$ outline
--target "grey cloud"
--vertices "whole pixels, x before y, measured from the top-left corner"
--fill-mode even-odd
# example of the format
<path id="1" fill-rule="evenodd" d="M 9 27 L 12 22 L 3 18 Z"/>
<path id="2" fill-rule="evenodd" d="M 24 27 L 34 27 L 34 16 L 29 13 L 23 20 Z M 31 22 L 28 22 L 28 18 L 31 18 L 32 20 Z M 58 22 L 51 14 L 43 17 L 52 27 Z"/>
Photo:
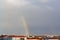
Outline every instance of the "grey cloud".
<path id="1" fill-rule="evenodd" d="M 51 7 L 49 4 L 48 9 L 46 5 L 39 5 L 38 7 L 36 4 L 35 5 L 31 3 L 32 4 L 26 5 L 18 8 L 18 7 L 13 7 L 13 6 L 9 7 L 8 6 L 6 7 L 6 5 L 4 4 L 5 6 L 3 8 L 1 8 L 2 10 L 0 10 L 1 13 L 0 13 L 1 15 L 0 15 L 0 21 L 1 23 L 0 23 L 1 25 L 0 25 L 2 29 L 1 29 L 1 31 L 0 31 L 1 33 L 9 33 L 9 34 L 12 34 L 12 33 L 17 33 L 18 35 L 19 33 L 25 33 L 24 29 L 25 30 L 22 23 L 22 20 L 20 18 L 23 14 L 26 17 L 27 22 L 29 26 L 29 29 L 31 33 L 35 33 L 38 34 L 38 33 L 41 33 L 42 34 L 42 33 L 46 33 L 48 34 L 54 31 L 55 33 L 59 34 L 59 31 L 58 30 L 59 30 L 60 27 L 59 26 L 60 26 L 60 22 L 59 22 L 60 18 L 59 18 L 60 17 L 60 14 L 59 13 L 60 13 L 60 11 L 59 11 L 60 10 L 60 7 L 58 7 L 59 8 L 59 10 L 57 9 L 57 7 L 55 9 L 53 8 L 54 6 L 52 6 L 52 9 L 54 9 L 54 10 L 49 10 Z M 4 26 L 4 25 L 6 25 Z M 56 29 L 56 28 L 58 28 Z M 35 29 L 37 29 L 35 30 Z M 56 5 L 55 5 L 56 6 Z M 7 7 L 8 7 L 8 8 Z M 57 9 L 57 10 L 56 10 Z M 57 26 L 58 26 L 58 27 Z M 58 32 L 57 32 L 58 31 Z"/>

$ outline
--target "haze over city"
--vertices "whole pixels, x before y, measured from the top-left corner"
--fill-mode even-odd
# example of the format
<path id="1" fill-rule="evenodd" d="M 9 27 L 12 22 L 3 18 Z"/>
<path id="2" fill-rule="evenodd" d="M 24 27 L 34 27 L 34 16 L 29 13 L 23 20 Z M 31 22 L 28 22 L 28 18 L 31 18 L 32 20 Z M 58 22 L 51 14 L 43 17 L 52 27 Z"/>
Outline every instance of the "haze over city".
<path id="1" fill-rule="evenodd" d="M 25 34 L 25 32 L 26 34 L 25 29 L 22 22 L 21 16 L 24 16 L 26 19 L 26 21 L 28 25 L 29 32 L 33 34 L 51 34 L 52 32 L 56 34 L 60 34 L 60 0 L 0 0 L 0 34 L 8 34 L 6 33 L 11 34 L 15 34 L 13 33 L 20 34 Z"/>

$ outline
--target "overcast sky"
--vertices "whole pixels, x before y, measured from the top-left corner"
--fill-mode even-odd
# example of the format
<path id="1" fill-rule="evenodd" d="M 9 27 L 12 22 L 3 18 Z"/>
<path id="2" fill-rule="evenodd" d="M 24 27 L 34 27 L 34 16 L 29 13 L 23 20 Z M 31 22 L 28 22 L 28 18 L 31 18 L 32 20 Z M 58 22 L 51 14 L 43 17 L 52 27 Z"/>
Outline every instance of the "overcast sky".
<path id="1" fill-rule="evenodd" d="M 25 29 L 22 22 L 21 16 L 24 16 L 26 19 L 27 25 L 28 23 L 29 32 L 32 34 L 52 34 L 52 32 L 55 34 L 60 34 L 60 0 L 0 0 L 0 34 L 8 34 L 6 33 L 10 34 L 14 34 L 14 33 L 18 34 L 22 34 L 23 33 L 24 34 L 25 32 L 26 34 Z"/>

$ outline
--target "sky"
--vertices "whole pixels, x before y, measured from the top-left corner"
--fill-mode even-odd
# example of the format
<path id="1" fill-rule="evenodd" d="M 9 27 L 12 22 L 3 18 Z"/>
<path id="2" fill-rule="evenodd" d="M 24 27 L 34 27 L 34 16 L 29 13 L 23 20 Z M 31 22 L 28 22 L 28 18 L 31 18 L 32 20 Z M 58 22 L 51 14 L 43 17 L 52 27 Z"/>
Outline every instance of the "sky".
<path id="1" fill-rule="evenodd" d="M 25 34 L 26 32 L 26 31 L 22 22 L 21 16 L 24 16 L 28 26 L 29 32 L 32 34 L 52 34 L 52 33 L 56 34 L 60 34 L 60 30 L 59 32 L 60 28 L 60 7 L 59 3 L 60 5 L 60 0 L 0 0 L 0 34 Z"/>

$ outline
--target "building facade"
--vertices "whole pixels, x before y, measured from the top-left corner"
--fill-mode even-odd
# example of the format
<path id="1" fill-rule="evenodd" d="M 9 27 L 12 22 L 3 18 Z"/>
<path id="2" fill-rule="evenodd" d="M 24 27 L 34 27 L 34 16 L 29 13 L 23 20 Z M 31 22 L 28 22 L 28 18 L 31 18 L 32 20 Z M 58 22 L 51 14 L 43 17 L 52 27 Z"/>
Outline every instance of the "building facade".
<path id="1" fill-rule="evenodd" d="M 29 37 L 22 35 L 18 36 L 20 35 L 0 35 L 0 40 L 60 40 L 60 36 L 52 36 L 54 37 L 46 36 L 29 36 Z"/>

